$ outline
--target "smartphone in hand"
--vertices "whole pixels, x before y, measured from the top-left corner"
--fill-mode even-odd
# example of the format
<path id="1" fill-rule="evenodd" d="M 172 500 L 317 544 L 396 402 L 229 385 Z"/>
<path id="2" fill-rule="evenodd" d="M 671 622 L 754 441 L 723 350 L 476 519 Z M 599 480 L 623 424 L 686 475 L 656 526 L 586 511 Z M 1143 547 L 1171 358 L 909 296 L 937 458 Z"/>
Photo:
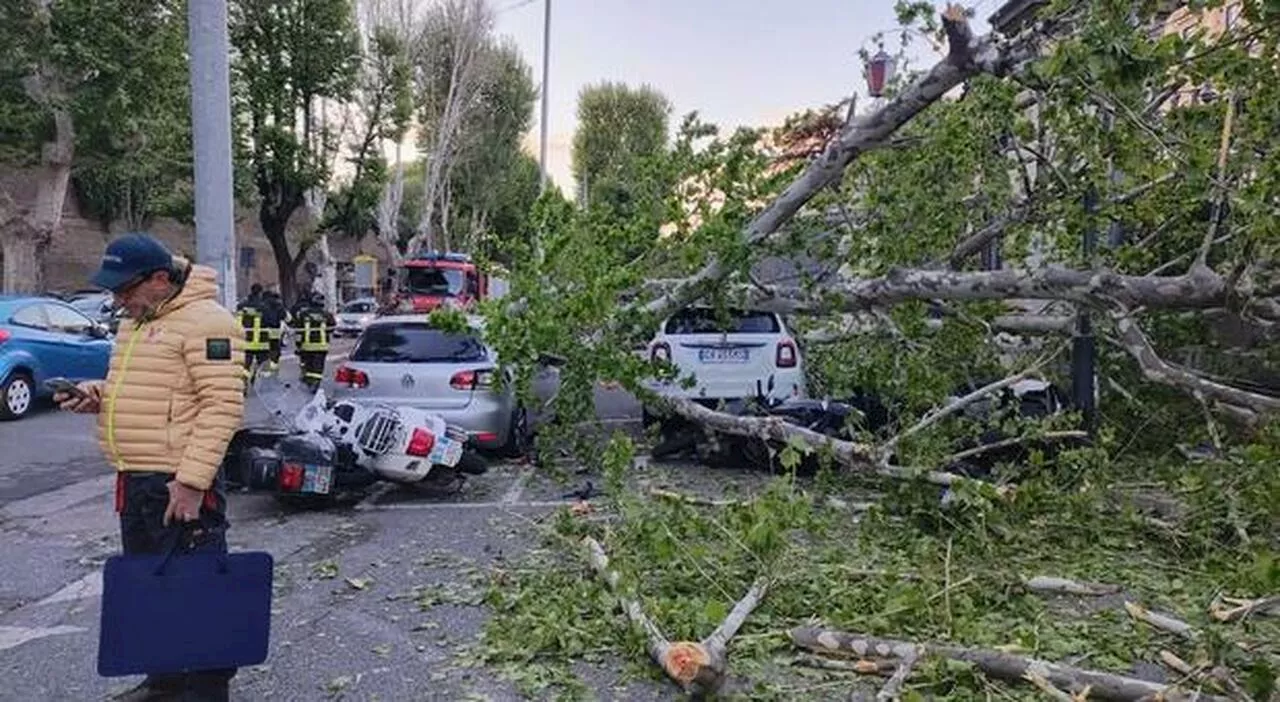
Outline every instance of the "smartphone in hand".
<path id="1" fill-rule="evenodd" d="M 56 394 L 61 393 L 70 395 L 80 399 L 87 399 L 88 395 L 75 383 L 65 378 L 59 377 L 47 379 L 44 384 L 47 388 Z"/>

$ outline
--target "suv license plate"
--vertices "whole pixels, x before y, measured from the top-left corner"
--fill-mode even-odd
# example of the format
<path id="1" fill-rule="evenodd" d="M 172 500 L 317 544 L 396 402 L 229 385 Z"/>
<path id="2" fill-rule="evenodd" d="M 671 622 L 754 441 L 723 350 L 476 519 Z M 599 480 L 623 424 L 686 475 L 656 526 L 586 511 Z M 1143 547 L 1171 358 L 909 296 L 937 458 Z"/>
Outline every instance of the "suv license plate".
<path id="1" fill-rule="evenodd" d="M 750 357 L 747 349 L 740 348 L 718 349 L 699 349 L 699 361 L 703 363 L 714 364 L 739 364 L 746 363 Z"/>

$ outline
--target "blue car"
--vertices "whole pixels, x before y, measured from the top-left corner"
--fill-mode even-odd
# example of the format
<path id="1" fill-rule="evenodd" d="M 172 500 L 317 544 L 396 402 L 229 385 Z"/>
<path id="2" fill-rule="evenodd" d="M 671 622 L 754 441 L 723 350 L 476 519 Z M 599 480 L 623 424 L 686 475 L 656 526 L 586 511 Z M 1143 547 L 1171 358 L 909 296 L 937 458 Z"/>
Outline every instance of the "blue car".
<path id="1" fill-rule="evenodd" d="M 43 385 L 48 378 L 63 377 L 76 381 L 106 378 L 114 340 L 106 326 L 93 320 L 70 305 L 55 299 L 39 297 L 0 297 L 0 420 L 17 420 L 29 413 L 38 398 L 51 394 Z"/>

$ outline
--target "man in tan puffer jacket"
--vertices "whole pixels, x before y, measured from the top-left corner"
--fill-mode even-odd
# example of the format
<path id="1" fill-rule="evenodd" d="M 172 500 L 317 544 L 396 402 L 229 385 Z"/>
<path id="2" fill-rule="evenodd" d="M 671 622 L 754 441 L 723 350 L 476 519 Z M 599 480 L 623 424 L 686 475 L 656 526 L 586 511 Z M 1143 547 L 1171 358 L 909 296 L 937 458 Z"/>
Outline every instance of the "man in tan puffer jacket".
<path id="1" fill-rule="evenodd" d="M 64 409 L 98 414 L 100 446 L 117 471 L 116 508 L 120 516 L 124 553 L 161 553 L 179 543 L 186 550 L 226 551 L 225 495 L 218 472 L 227 447 L 244 414 L 243 334 L 234 316 L 216 301 L 217 289 L 215 271 L 171 255 L 156 239 L 133 233 L 110 243 L 92 283 L 112 292 L 127 318 L 120 327 L 106 380 L 81 383 L 82 397 L 62 393 L 55 397 Z M 172 676 L 149 676 L 141 686 L 117 699 L 148 700 L 226 700 L 233 669 Z"/>

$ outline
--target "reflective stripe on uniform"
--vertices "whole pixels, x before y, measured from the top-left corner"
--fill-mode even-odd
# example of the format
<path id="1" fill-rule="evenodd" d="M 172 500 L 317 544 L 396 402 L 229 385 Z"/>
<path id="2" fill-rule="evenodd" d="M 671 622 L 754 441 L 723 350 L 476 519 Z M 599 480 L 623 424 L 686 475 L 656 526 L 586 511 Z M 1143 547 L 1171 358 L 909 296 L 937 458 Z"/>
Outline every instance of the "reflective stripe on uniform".
<path id="1" fill-rule="evenodd" d="M 267 351 L 270 347 L 269 343 L 265 338 L 264 331 L 262 327 L 262 314 L 253 308 L 247 308 L 239 311 L 238 316 L 241 326 L 245 331 L 245 352 Z M 252 319 L 251 324 L 247 321 L 246 316 Z"/>
<path id="2" fill-rule="evenodd" d="M 327 330 L 323 319 L 317 325 L 315 319 L 309 316 L 304 319 L 302 337 L 302 342 L 299 347 L 300 352 L 327 352 L 329 348 L 327 338 Z"/>

